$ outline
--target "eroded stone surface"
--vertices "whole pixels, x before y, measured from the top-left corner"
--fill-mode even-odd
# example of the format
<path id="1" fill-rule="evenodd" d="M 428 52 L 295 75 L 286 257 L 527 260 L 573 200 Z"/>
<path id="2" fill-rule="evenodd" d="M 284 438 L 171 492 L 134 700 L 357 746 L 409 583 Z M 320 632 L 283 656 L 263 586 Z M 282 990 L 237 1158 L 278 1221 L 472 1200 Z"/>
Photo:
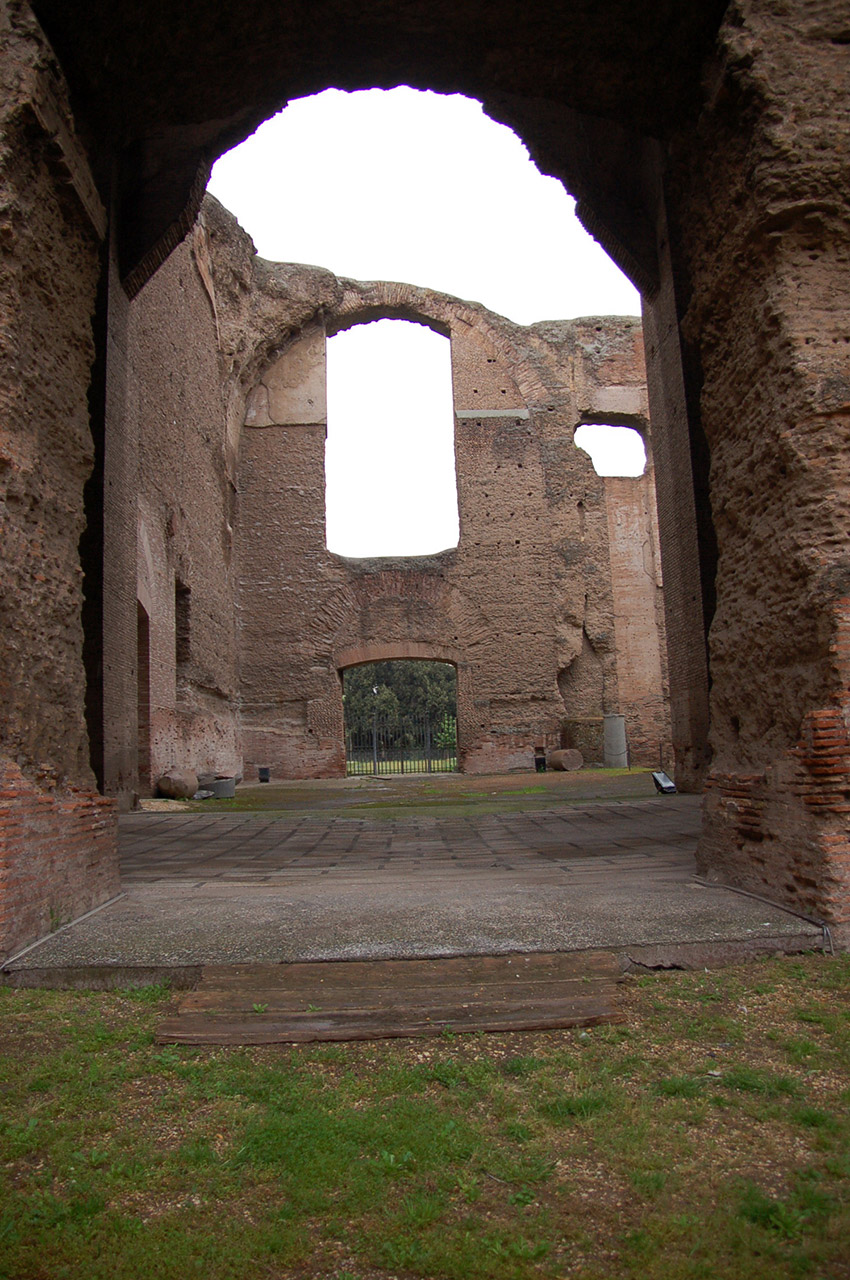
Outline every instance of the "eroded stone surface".
<path id="1" fill-rule="evenodd" d="M 581 769 L 584 763 L 584 758 L 579 751 L 572 749 L 557 749 L 550 752 L 547 759 L 549 768 L 559 771 L 569 772 Z"/>
<path id="2" fill-rule="evenodd" d="M 101 699 L 126 702 L 136 685 L 136 466 L 126 315 L 118 274 L 137 292 L 194 223 L 207 165 L 286 98 L 337 84 L 349 88 L 396 82 L 479 95 L 493 115 L 514 125 L 543 167 L 567 180 L 584 222 L 644 291 L 670 650 L 674 740 L 680 769 L 697 779 L 708 764 L 704 622 L 711 623 L 712 737 L 715 754 L 702 854 L 706 870 L 843 920 L 850 916 L 846 795 L 848 788 L 847 520 L 848 348 L 842 326 L 848 307 L 847 16 L 845 0 L 740 0 L 674 8 L 624 0 L 556 6 L 414 3 L 379 13 L 340 1 L 288 7 L 261 0 L 223 8 L 214 25 L 163 0 L 40 0 L 37 10 L 69 76 L 77 120 L 70 117 L 55 60 L 26 3 L 2 2 L 2 228 L 3 478 L 8 491 L 3 530 L 3 752 L 28 779 L 90 781 L 84 730 L 79 542 L 93 449 L 83 426 L 88 396 L 97 445 L 106 419 L 106 462 L 96 456 L 87 525 L 89 732 L 97 757 Z M 281 351 L 272 292 L 284 287 L 281 268 L 268 268 L 270 291 L 253 321 L 268 337 L 248 352 L 219 329 L 220 348 L 237 354 L 242 387 L 229 402 L 221 474 L 233 478 L 246 394 Z M 342 285 L 327 273 L 290 271 L 293 331 L 314 314 L 318 295 L 337 306 Z M 120 724 L 103 749 L 119 791 L 133 797 L 131 727 Z M 119 572 L 97 576 L 99 483 L 108 517 L 107 543 L 124 547 Z M 237 272 L 223 291 L 232 316 L 244 311 L 246 278 Z M 114 214 L 108 269 L 99 242 L 98 200 Z M 590 697 L 596 678 L 590 657 L 569 693 Z M 30 75 L 43 68 L 51 84 L 52 116 Z M 217 305 L 206 260 L 200 273 L 215 331 Z M 575 737 L 592 735 L 594 716 L 575 716 Z"/>
<path id="3" fill-rule="evenodd" d="M 652 474 L 610 485 L 573 441 L 575 426 L 614 387 L 617 417 L 649 433 L 639 324 L 627 319 L 518 326 L 476 304 L 406 285 L 339 280 L 324 271 L 259 261 L 248 238 L 215 200 L 204 203 L 206 279 L 184 246 L 132 303 L 131 331 L 143 347 L 131 356 L 139 385 L 141 459 L 139 599 L 150 614 L 150 743 L 152 772 L 177 757 L 174 725 L 188 765 L 252 774 L 262 764 L 279 777 L 331 776 L 345 771 L 340 672 L 347 666 L 388 657 L 426 657 L 457 665 L 460 763 L 470 773 L 530 767 L 535 746 L 571 746 L 569 722 L 624 709 L 636 762 L 652 763 L 669 750 L 661 594 Z M 459 547 L 433 556 L 355 560 L 330 553 L 325 544 L 325 334 L 384 315 L 425 322 L 451 339 L 460 535 Z M 191 593 L 192 631 L 184 679 L 175 652 L 174 580 Z M 192 334 L 191 357 L 165 358 L 169 313 L 190 325 L 200 306 L 202 322 Z M 206 662 L 223 694 L 214 721 L 199 719 L 192 705 L 213 680 L 202 676 Z M 214 331 L 207 296 L 212 296 L 221 361 L 217 387 L 209 357 Z M 218 572 L 209 552 L 218 529 L 231 552 Z M 231 730 L 245 763 L 224 760 Z M 228 432 L 215 428 L 216 402 L 226 407 Z M 590 759 L 601 760 L 601 740 L 584 746 Z M 566 678 L 583 665 L 582 680 Z"/>

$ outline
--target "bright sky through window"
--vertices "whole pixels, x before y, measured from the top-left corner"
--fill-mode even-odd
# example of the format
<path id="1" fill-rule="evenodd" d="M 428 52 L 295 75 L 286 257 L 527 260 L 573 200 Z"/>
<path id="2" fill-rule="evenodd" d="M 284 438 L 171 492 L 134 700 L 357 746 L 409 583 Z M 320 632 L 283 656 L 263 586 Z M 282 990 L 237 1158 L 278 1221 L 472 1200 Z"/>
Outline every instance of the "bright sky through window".
<path id="1" fill-rule="evenodd" d="M 586 315 L 639 314 L 639 294 L 575 219 L 574 202 L 557 180 L 539 173 L 521 140 L 509 129 L 492 121 L 475 100 L 402 88 L 349 93 L 333 90 L 294 102 L 215 164 L 209 190 L 233 213 L 253 239 L 260 255 L 271 260 L 311 263 L 360 280 L 400 280 L 479 302 L 521 324 Z M 352 533 L 364 519 L 363 504 L 355 503 L 341 521 Z M 380 458 L 362 456 L 363 468 L 381 469 Z M 414 481 L 419 462 L 411 458 L 407 471 Z M 399 542 L 394 554 L 405 554 L 399 523 Z M 451 521 L 454 495 L 443 516 Z M 345 554 L 357 554 L 352 541 Z"/>
<path id="2" fill-rule="evenodd" d="M 328 341 L 328 431 L 326 452 L 327 544 L 330 550 L 349 556 L 426 555 L 458 545 L 458 514 L 454 451 L 450 345 L 448 339 L 420 325 L 398 320 L 384 320 L 346 330 Z"/>
<path id="3" fill-rule="evenodd" d="M 574 443 L 589 454 L 599 476 L 639 476 L 643 474 L 646 466 L 646 449 L 641 435 L 632 428 L 602 424 L 583 424 L 576 429 Z"/>

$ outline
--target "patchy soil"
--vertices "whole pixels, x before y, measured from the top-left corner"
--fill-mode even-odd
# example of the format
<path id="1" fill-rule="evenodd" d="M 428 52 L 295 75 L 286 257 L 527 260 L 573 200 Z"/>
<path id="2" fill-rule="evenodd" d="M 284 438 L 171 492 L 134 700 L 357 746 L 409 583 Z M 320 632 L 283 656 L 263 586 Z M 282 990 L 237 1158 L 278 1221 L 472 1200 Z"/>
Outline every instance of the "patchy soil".
<path id="1" fill-rule="evenodd" d="M 621 984 L 624 1025 L 542 1033 L 447 1035 L 435 1040 L 233 1049 L 156 1046 L 151 1037 L 171 998 L 164 988 L 110 994 L 0 990 L 0 1276 L 21 1280 L 77 1275 L 127 1280 L 150 1274 L 168 1280 L 201 1272 L 211 1280 L 243 1274 L 323 1280 L 461 1280 L 465 1277 L 675 1280 L 701 1276 L 728 1280 L 850 1276 L 850 957 L 809 956 L 765 961 L 716 972 L 646 974 Z"/>
<path id="2" fill-rule="evenodd" d="M 247 812 L 255 811 L 294 814 L 361 812 L 371 817 L 391 817 L 408 811 L 471 812 L 497 812 L 551 808 L 555 805 L 646 798 L 656 794 L 650 771 L 587 768 L 574 772 L 518 773 L 495 775 L 425 774 L 406 776 L 399 775 L 241 784 L 234 799 L 191 802 L 157 800 L 140 802 L 145 810 L 167 803 L 169 811 L 182 811 Z"/>

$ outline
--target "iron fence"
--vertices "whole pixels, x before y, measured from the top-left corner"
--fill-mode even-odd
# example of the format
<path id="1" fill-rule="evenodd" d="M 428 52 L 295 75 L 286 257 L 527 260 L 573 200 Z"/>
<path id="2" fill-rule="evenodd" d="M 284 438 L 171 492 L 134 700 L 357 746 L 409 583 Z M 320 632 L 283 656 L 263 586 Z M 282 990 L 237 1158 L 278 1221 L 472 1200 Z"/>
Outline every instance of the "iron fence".
<path id="1" fill-rule="evenodd" d="M 419 718 L 407 717 L 395 722 L 375 718 L 370 726 L 346 730 L 347 774 L 391 774 L 449 772 L 457 769 L 456 718 L 449 715 L 434 723 L 426 716 Z"/>

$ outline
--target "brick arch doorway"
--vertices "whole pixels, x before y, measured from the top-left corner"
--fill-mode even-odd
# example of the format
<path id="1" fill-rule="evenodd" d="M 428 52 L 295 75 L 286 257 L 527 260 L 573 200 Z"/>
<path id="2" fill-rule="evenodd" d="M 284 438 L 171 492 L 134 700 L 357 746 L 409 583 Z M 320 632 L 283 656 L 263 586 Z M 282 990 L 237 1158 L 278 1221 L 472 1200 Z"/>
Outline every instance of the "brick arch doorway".
<path id="1" fill-rule="evenodd" d="M 456 674 L 455 728 L 456 739 L 452 769 L 435 768 L 438 753 L 426 740 L 426 733 L 430 737 L 431 727 L 421 727 L 421 756 L 426 766 L 417 772 L 447 771 L 464 771 L 464 747 L 469 737 L 469 717 L 472 703 L 471 674 L 468 661 L 452 646 L 429 642 L 412 641 L 403 643 L 376 643 L 353 646 L 338 650 L 333 657 L 340 683 L 340 691 L 343 692 L 345 673 L 356 668 L 384 662 L 420 661 L 446 664 L 453 667 Z M 381 766 L 378 756 L 374 753 L 372 772 L 402 773 L 406 771 L 400 762 L 390 761 L 385 768 Z M 351 769 L 352 746 L 347 725 L 345 729 L 346 773 L 357 772 Z M 365 748 L 361 746 L 357 754 L 362 755 Z M 369 742 L 368 747 L 378 746 Z M 364 768 L 360 772 L 370 772 Z"/>
<path id="2" fill-rule="evenodd" d="M 845 659 L 840 658 L 846 539 L 840 536 L 841 451 L 818 452 L 815 441 L 831 438 L 837 343 L 828 323 L 809 324 L 824 294 L 824 278 L 838 290 L 845 231 L 838 211 L 817 200 L 834 175 L 823 167 L 840 163 L 840 149 L 825 145 L 836 119 L 825 111 L 792 147 L 772 139 L 778 105 L 831 84 L 838 37 L 803 40 L 788 9 L 699 6 L 698 29 L 680 28 L 659 5 L 654 29 L 639 6 L 618 6 L 621 39 L 591 5 L 565 28 L 559 6 L 518 13 L 491 6 L 449 5 L 438 42 L 420 4 L 387 13 L 376 28 L 374 13 L 345 5 L 346 39 L 329 42 L 312 6 L 294 6 L 285 24 L 271 4 L 224 9 L 202 40 L 189 8 L 150 10 L 145 25 L 146 58 L 138 59 L 138 33 L 103 17 L 106 7 L 45 1 L 35 7 L 69 78 L 82 141 L 62 125 L 55 141 L 96 231 L 105 212 L 92 200 L 85 148 L 101 181 L 113 174 L 110 206 L 119 260 L 108 265 L 134 293 L 190 227 L 200 197 L 202 166 L 278 104 L 285 85 L 302 93 L 333 82 L 352 86 L 402 78 L 414 84 L 461 88 L 497 102 L 553 171 L 572 179 L 587 218 L 606 239 L 619 231 L 620 255 L 646 281 L 648 346 L 656 351 L 658 399 L 671 424 L 666 450 L 671 480 L 668 532 L 677 533 L 677 498 L 693 477 L 707 518 L 709 472 L 694 446 L 705 409 L 705 439 L 712 443 L 711 497 L 716 511 L 724 510 L 712 641 L 715 751 L 703 857 L 714 874 L 761 888 L 772 864 L 770 886 L 835 918 L 847 919 L 846 820 L 832 792 L 819 779 L 822 717 L 839 720 L 847 705 Z M 90 398 L 109 469 L 89 490 L 112 494 L 106 521 L 95 511 L 89 527 L 91 704 L 98 709 L 134 696 L 135 602 L 131 583 L 101 569 L 102 546 L 132 546 L 134 502 L 126 500 L 137 464 L 124 420 L 127 304 L 91 233 L 72 241 L 63 223 L 67 201 L 38 203 L 49 221 L 23 219 L 19 251 L 32 280 L 44 273 L 72 284 L 67 303 L 55 308 L 55 341 L 39 342 L 40 329 L 14 297 L 16 361 L 30 360 L 27 384 L 46 399 L 26 398 L 26 429 L 53 414 L 52 391 L 64 379 L 56 428 L 69 431 L 85 420 L 91 315 L 100 259 L 105 285 L 96 323 L 98 366 Z M 81 526 L 83 469 L 68 462 L 59 577 L 43 580 L 24 598 L 33 626 L 21 629 L 34 656 L 59 593 L 68 602 L 64 656 L 35 690 L 23 682 L 27 716 L 44 712 L 36 740 L 54 776 L 57 770 L 86 788 L 85 804 L 93 811 L 96 801 L 81 734 L 79 598 L 66 589 Z M 699 529 L 693 530 L 695 554 L 665 565 L 682 601 L 699 603 Z M 27 68 L 44 65 L 36 23 L 28 11 L 14 18 Z M 117 733 L 110 747 L 120 773 L 133 757 L 132 729 Z M 110 662 L 102 663 L 101 610 L 118 615 Z M 8 140 L 25 157 L 30 132 L 14 125 L 28 104 L 15 100 Z M 14 73 L 18 91 L 36 97 L 42 129 L 52 112 L 31 88 L 38 78 Z M 684 684 L 683 722 L 708 684 Z M 678 650 L 704 658 L 703 636 L 684 633 Z M 847 727 L 835 729 L 834 753 L 846 775 Z M 33 165 L 10 166 L 10 184 L 32 185 Z M 741 796 L 763 820 L 740 822 Z M 57 832 L 66 822 L 46 791 L 39 801 L 56 811 Z M 22 736 L 18 704 L 13 707 L 12 730 Z M 804 877 L 799 850 L 812 850 Z"/>

